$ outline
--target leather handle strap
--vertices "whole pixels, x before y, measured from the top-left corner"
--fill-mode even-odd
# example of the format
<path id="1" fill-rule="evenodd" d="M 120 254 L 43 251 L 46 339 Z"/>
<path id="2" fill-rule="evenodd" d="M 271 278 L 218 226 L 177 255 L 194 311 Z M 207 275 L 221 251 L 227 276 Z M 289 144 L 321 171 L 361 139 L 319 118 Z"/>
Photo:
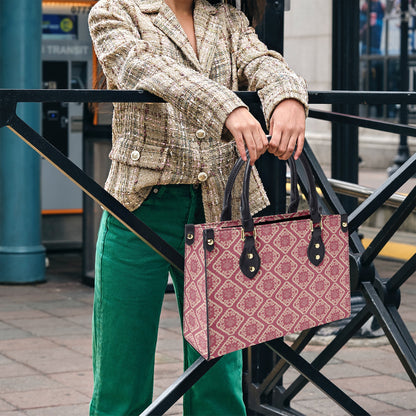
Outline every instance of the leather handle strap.
<path id="1" fill-rule="evenodd" d="M 302 164 L 308 179 L 309 187 L 309 197 L 308 202 L 310 210 L 310 213 L 313 224 L 320 224 L 321 218 L 318 206 L 318 200 L 315 181 L 312 171 L 306 156 L 302 153 L 299 159 Z M 241 201 L 241 209 L 240 207 L 242 224 L 245 232 L 252 232 L 254 228 L 254 224 L 249 207 L 249 186 L 251 167 L 248 159 L 245 171 Z M 291 177 L 297 177 L 297 172 L 295 166 L 295 162 L 291 156 L 292 161 L 289 164 L 291 171 Z M 293 191 L 294 199 L 299 198 L 297 188 L 297 181 Z"/>
<path id="2" fill-rule="evenodd" d="M 224 195 L 223 206 L 221 215 L 220 220 L 222 221 L 226 221 L 231 219 L 232 212 L 231 211 L 231 200 L 232 190 L 237 176 L 242 167 L 245 163 L 241 157 L 240 157 L 235 164 L 231 171 L 226 184 Z M 247 153 L 248 156 L 248 150 Z"/>
<path id="3" fill-rule="evenodd" d="M 220 219 L 222 221 L 226 221 L 231 219 L 231 200 L 232 190 L 234 186 L 235 181 L 241 169 L 245 162 L 240 157 L 235 164 L 232 169 L 228 178 L 224 193 L 223 207 Z M 295 212 L 297 211 L 300 199 L 297 184 L 298 186 L 298 177 L 296 165 L 291 157 L 288 161 L 291 174 L 290 198 L 290 202 L 288 208 L 289 213 Z M 248 151 L 246 153 L 249 161 L 249 155 Z M 269 140 L 271 136 L 267 136 Z"/>

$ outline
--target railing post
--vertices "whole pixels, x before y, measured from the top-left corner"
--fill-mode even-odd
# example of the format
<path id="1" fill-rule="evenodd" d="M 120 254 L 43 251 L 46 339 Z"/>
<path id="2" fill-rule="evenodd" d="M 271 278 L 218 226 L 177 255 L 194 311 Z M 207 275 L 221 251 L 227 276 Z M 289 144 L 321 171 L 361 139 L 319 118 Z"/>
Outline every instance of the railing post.
<path id="1" fill-rule="evenodd" d="M 258 170 L 270 201 L 270 206 L 262 211 L 262 215 L 271 215 L 279 213 L 284 213 L 286 210 L 286 194 L 285 190 L 286 182 L 286 163 L 277 158 L 269 153 L 265 153 L 262 158 L 255 163 Z M 261 415 L 251 407 L 250 402 L 260 400 L 260 399 L 253 390 L 253 386 L 257 383 L 261 383 L 273 367 L 274 361 L 274 353 L 265 344 L 256 346 L 252 349 L 250 357 L 245 352 L 244 357 L 247 374 L 245 377 L 245 399 L 247 408 L 247 412 L 250 416 Z M 264 4 L 264 12 L 262 21 L 256 28 L 257 33 L 262 41 L 271 49 L 283 54 L 284 40 L 284 22 L 285 0 L 267 0 Z M 250 111 L 260 120 L 264 120 L 260 106 L 251 106 Z M 266 400 L 271 404 L 273 399 L 271 394 Z"/>
<path id="2" fill-rule="evenodd" d="M 409 11 L 409 2 L 403 1 L 400 6 L 401 14 L 401 19 L 400 28 L 401 32 L 400 43 L 400 91 L 409 91 L 409 50 L 408 52 L 409 44 L 409 20 L 410 16 Z M 396 171 L 409 159 L 410 155 L 407 136 L 402 134 L 401 133 L 396 156 L 394 160 L 394 164 L 387 169 L 388 176 L 390 176 Z M 401 104 L 400 107 L 399 119 L 401 124 L 408 124 L 408 104 Z"/>
<path id="3" fill-rule="evenodd" d="M 2 128 L 0 132 L 0 283 L 26 283 L 44 281 L 45 249 L 41 244 L 40 209 L 40 157 L 8 129 Z M 0 88 L 24 88 L 29 89 L 40 88 L 41 76 L 41 27 L 42 15 L 41 0 L 0 0 Z M 35 130 L 40 131 L 40 104 L 25 103 L 18 106 L 19 113 Z"/>
<path id="4" fill-rule="evenodd" d="M 359 0 L 333 0 L 333 26 L 332 67 L 332 90 L 359 90 L 359 55 L 358 46 L 359 24 Z M 351 125 L 332 123 L 332 149 L 331 172 L 333 178 L 353 183 L 358 183 L 358 127 Z M 332 107 L 334 112 L 356 115 L 358 114 L 358 104 L 334 104 Z M 347 212 L 351 212 L 357 207 L 357 200 L 350 197 L 343 196 L 339 197 Z"/>

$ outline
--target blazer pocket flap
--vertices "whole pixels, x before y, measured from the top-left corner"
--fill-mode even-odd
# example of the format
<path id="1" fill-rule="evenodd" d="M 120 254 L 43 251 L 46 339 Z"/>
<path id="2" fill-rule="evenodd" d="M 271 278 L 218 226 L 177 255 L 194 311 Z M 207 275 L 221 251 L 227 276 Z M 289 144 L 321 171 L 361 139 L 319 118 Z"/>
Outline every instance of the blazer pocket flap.
<path id="1" fill-rule="evenodd" d="M 144 146 L 135 146 L 132 144 L 124 142 L 120 140 L 114 144 L 109 156 L 111 160 L 117 161 L 126 165 L 146 168 L 160 170 L 165 166 L 169 149 L 168 147 L 163 147 L 147 144 L 142 145 Z"/>

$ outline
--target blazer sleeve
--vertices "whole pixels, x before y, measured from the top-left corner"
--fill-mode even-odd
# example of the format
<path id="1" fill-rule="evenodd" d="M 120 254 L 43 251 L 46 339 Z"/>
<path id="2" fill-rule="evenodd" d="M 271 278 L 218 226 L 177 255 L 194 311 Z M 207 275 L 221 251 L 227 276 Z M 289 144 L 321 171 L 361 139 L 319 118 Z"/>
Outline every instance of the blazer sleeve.
<path id="1" fill-rule="evenodd" d="M 187 118 L 207 131 L 208 136 L 221 137 L 225 121 L 229 114 L 237 107 L 247 107 L 239 97 L 226 87 L 219 84 L 193 69 L 177 63 L 172 59 L 157 53 L 148 41 L 143 40 L 127 8 L 122 8 L 122 0 L 99 2 L 93 7 L 89 15 L 89 28 L 95 51 L 104 73 L 111 88 L 126 90 L 145 90 L 158 96 L 185 114 Z"/>
<path id="2" fill-rule="evenodd" d="M 253 27 L 251 27 L 245 14 L 229 7 L 229 17 L 231 21 L 230 27 L 236 28 L 232 36 L 235 40 L 234 44 L 238 73 L 239 82 L 247 85 L 249 91 L 257 91 L 261 101 L 266 121 L 268 127 L 273 110 L 280 102 L 286 99 L 292 98 L 298 100 L 304 105 L 306 114 L 308 113 L 308 97 L 307 88 L 305 80 L 297 75 L 288 65 L 280 53 L 268 49 L 265 44 L 260 41 Z"/>

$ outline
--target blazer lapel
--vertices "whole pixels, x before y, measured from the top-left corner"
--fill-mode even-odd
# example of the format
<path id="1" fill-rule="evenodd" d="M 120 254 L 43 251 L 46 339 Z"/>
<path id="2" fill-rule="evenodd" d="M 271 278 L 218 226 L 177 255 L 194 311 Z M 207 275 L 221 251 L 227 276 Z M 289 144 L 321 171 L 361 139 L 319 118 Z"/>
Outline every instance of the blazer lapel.
<path id="1" fill-rule="evenodd" d="M 184 31 L 178 21 L 175 15 L 168 5 L 162 0 L 144 0 L 139 3 L 142 12 L 155 14 L 153 21 L 153 24 L 157 27 L 179 47 L 186 57 L 195 67 L 199 72 L 201 69 L 201 65 Z"/>
<path id="2" fill-rule="evenodd" d="M 220 26 L 218 20 L 217 9 L 205 0 L 195 0 L 194 17 L 194 25 L 200 64 L 204 73 L 208 76 L 209 75 L 213 60 L 218 39 Z"/>

